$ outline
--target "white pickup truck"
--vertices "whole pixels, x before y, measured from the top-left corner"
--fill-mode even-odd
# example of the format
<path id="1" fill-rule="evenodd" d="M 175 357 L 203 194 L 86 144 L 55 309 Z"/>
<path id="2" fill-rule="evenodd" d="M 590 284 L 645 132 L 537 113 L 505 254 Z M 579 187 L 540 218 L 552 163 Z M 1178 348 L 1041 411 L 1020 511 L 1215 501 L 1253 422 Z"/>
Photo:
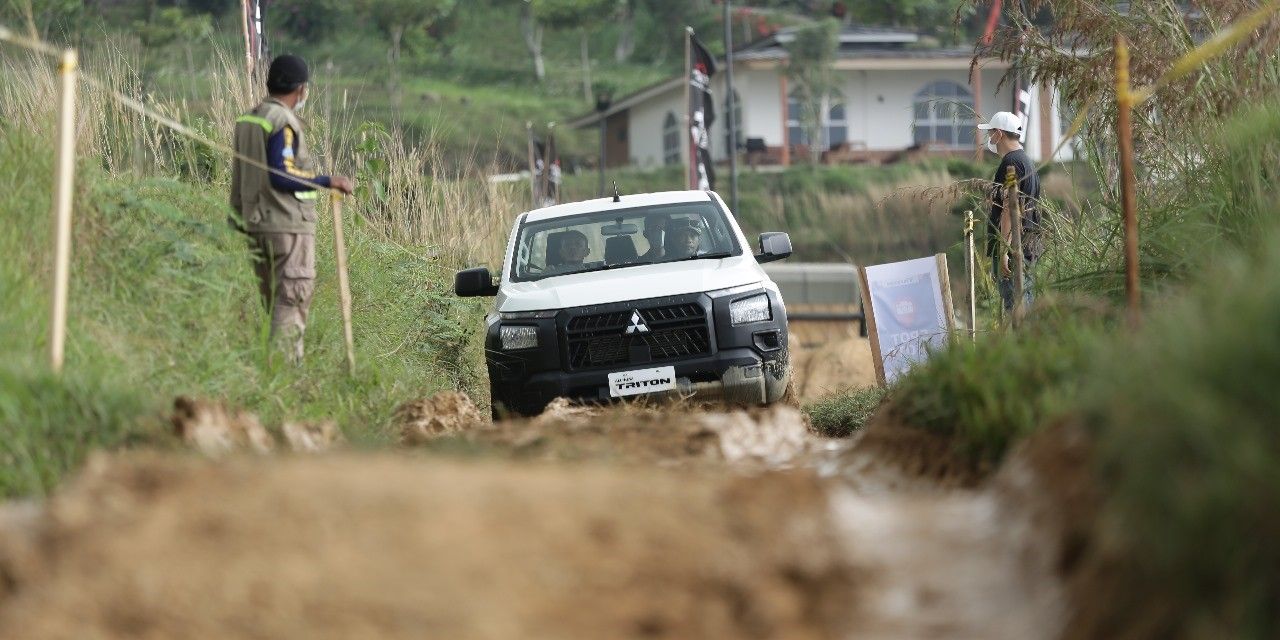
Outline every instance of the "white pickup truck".
<path id="1" fill-rule="evenodd" d="M 484 266 L 457 272 L 454 292 L 460 296 L 497 296 L 494 312 L 487 317 L 486 356 L 494 414 L 534 415 L 557 396 L 585 402 L 600 402 L 648 393 L 712 394 L 734 404 L 768 404 L 781 399 L 789 382 L 787 315 L 778 288 L 759 264 L 789 257 L 792 243 L 786 233 L 761 233 L 755 254 L 724 202 L 714 192 L 682 191 L 611 197 L 548 207 L 519 214 L 512 230 L 498 282 Z"/>

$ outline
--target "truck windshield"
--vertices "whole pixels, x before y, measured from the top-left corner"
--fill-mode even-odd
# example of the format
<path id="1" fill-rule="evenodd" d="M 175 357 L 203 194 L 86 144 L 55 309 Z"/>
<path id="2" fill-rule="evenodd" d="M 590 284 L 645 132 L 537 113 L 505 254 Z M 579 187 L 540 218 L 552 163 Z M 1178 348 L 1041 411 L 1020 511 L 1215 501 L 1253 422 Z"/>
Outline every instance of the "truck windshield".
<path id="1" fill-rule="evenodd" d="M 741 255 L 737 240 L 721 209 L 712 201 L 651 206 L 571 216 L 522 224 L 520 229 L 512 265 L 512 281 L 528 281 L 570 274 L 705 257 L 709 259 Z"/>

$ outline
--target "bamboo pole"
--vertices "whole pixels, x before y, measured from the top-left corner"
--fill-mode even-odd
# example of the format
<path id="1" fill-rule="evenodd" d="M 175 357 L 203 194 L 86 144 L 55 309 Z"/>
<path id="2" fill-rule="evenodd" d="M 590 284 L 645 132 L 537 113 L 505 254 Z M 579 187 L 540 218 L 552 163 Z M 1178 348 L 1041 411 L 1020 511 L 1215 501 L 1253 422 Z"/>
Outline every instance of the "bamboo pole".
<path id="1" fill-rule="evenodd" d="M 348 274 L 347 255 L 344 236 L 342 212 L 342 201 L 343 195 L 339 192 L 334 192 L 331 201 L 333 216 L 335 251 L 337 265 L 341 308 L 344 326 L 344 335 L 348 368 L 349 374 L 354 376 L 356 364 L 355 358 L 352 322 L 352 306 Z"/>
<path id="2" fill-rule="evenodd" d="M 53 205 L 53 214 L 55 221 L 55 239 L 54 292 L 52 306 L 50 346 L 51 368 L 55 374 L 60 373 L 63 368 L 68 297 L 71 242 L 72 209 L 75 151 L 75 112 L 78 58 L 75 49 L 63 50 L 59 67 L 61 84 L 58 137 Z"/>
<path id="3" fill-rule="evenodd" d="M 1006 174 L 1005 193 L 1002 208 L 1002 216 L 1008 218 L 1012 215 L 1010 222 L 1012 238 L 1012 249 L 1005 249 L 1004 255 L 1014 254 L 1010 257 L 1013 284 L 1014 302 L 1012 312 L 1012 325 L 1016 329 L 1020 324 L 1023 307 L 1024 285 L 1024 266 L 1022 240 L 1022 211 L 1018 181 L 1015 168 L 1010 166 Z"/>
<path id="4" fill-rule="evenodd" d="M 965 228 L 964 232 L 965 244 L 965 268 L 968 287 L 968 295 L 969 311 L 968 316 L 970 337 L 972 341 L 976 341 L 976 274 L 974 236 L 975 219 L 972 209 L 965 212 Z"/>
<path id="5" fill-rule="evenodd" d="M 1130 325 L 1135 326 L 1141 324 L 1138 238 L 1131 116 L 1134 98 L 1130 88 L 1128 44 L 1123 35 L 1117 35 L 1115 46 L 1117 121 L 1117 133 L 1120 162 L 1122 205 L 1124 224 L 1124 237 L 1127 305 Z"/>

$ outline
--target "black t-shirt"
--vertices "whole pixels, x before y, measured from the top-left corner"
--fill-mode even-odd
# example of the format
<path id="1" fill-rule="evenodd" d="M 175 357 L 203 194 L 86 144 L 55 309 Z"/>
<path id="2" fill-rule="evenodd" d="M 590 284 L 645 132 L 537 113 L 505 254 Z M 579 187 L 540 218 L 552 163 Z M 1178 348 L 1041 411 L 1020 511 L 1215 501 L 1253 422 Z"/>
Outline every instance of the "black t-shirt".
<path id="1" fill-rule="evenodd" d="M 1041 196 L 1041 187 L 1035 165 L 1024 150 L 1020 149 L 1009 152 L 1004 156 L 995 174 L 992 197 L 992 206 L 990 211 L 987 250 L 989 256 L 997 255 L 1000 245 L 999 226 L 1003 207 L 1005 178 L 1009 167 L 1013 167 L 1018 178 L 1023 212 L 1023 230 L 1022 235 L 1025 260 L 1036 261 L 1042 252 L 1043 248 L 1040 236 L 1040 213 L 1037 205 Z"/>

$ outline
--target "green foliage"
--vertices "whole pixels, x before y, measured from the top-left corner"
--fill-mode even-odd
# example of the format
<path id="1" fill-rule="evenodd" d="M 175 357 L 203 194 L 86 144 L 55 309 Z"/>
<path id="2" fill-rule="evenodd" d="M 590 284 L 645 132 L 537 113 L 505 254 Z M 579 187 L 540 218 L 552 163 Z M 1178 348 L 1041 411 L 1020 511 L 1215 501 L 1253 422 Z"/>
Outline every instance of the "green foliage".
<path id="1" fill-rule="evenodd" d="M 812 429 L 823 436 L 839 438 L 846 437 L 861 429 L 881 405 L 886 393 L 883 387 L 870 387 L 837 392 L 820 398 L 804 406 L 803 410 L 810 419 Z"/>
<path id="2" fill-rule="evenodd" d="M 531 3 L 535 16 L 539 22 L 554 29 L 581 28 L 607 20 L 617 9 L 618 2 L 614 0 L 532 0 Z"/>
<path id="3" fill-rule="evenodd" d="M 134 30 L 145 47 L 163 47 L 180 40 L 199 40 L 209 36 L 213 29 L 210 16 L 206 14 L 189 14 L 179 7 L 167 7 L 157 11 L 149 20 L 134 22 Z"/>
<path id="4" fill-rule="evenodd" d="M 1084 423 L 1094 435 L 1100 483 L 1108 497 L 1098 537 L 1101 555 L 1125 568 L 1113 592 L 1125 598 L 1113 606 L 1121 624 L 1141 623 L 1161 638 L 1273 638 L 1280 634 L 1280 550 L 1274 543 L 1280 536 L 1280 422 L 1280 396 L 1274 389 L 1280 377 L 1280 289 L 1280 238 L 1272 234 L 1257 260 L 1241 254 L 1219 261 L 1202 281 L 1195 294 L 1165 307 L 1139 336 L 1110 341 L 1092 355 L 1098 363 L 1084 393 Z"/>
<path id="5" fill-rule="evenodd" d="M 402 32 L 428 28 L 435 22 L 447 16 L 454 8 L 455 0 L 363 0 L 359 5 L 361 13 L 370 17 L 375 25 L 385 34 L 392 35 L 398 31 Z"/>

